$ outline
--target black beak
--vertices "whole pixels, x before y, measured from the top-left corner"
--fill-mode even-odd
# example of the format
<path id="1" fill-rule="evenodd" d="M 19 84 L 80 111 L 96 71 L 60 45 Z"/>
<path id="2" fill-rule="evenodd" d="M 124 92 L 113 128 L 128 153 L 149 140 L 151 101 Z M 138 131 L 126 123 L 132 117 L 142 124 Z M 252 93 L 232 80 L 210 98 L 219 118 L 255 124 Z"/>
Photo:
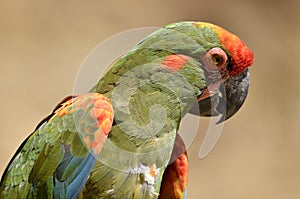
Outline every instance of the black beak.
<path id="1" fill-rule="evenodd" d="M 192 108 L 189 113 L 202 116 L 207 117 L 222 115 L 221 119 L 216 123 L 220 123 L 230 118 L 240 109 L 244 102 L 247 97 L 250 79 L 249 74 L 249 70 L 247 69 L 240 74 L 230 78 L 225 81 L 223 85 L 219 89 L 219 93 L 205 99 L 198 101 Z"/>

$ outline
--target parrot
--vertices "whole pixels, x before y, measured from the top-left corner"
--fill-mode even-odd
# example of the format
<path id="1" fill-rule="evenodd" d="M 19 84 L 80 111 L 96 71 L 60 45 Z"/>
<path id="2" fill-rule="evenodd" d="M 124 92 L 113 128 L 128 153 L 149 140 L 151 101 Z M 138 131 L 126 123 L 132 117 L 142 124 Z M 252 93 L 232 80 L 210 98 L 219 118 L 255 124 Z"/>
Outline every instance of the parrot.
<path id="1" fill-rule="evenodd" d="M 112 63 L 108 70 L 90 90 L 84 94 L 69 96 L 63 99 L 46 118 L 41 121 L 30 135 L 22 143 L 10 161 L 2 176 L 0 184 L 0 198 L 18 199 L 33 198 L 100 198 L 135 199 L 181 199 L 187 197 L 188 163 L 187 151 L 183 140 L 178 133 L 181 120 L 188 113 L 200 116 L 210 117 L 222 114 L 221 122 L 231 117 L 240 109 L 247 95 L 249 83 L 249 67 L 253 65 L 254 54 L 238 36 L 216 25 L 206 22 L 185 21 L 172 23 L 162 27 L 146 37 L 130 50 Z"/>

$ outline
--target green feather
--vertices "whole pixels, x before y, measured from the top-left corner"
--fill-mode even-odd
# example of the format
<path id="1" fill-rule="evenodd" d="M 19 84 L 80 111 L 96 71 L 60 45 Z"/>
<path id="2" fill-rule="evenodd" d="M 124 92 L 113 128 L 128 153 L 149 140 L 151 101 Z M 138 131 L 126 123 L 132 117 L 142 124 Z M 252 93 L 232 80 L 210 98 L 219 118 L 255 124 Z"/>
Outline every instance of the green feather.
<path id="1" fill-rule="evenodd" d="M 46 144 L 43 148 L 40 154 L 35 162 L 33 169 L 30 175 L 29 176 L 29 181 L 34 183 L 37 188 L 47 182 L 48 178 L 53 174 L 58 165 L 61 161 L 63 157 L 64 151 L 62 144 L 63 143 L 57 142 L 52 146 L 50 144 Z"/>
<path id="2" fill-rule="evenodd" d="M 87 155 L 89 151 L 88 151 L 86 146 L 83 142 L 79 136 L 80 135 L 75 134 L 73 137 L 73 138 L 71 146 L 71 151 L 72 155 L 76 156 L 77 157 L 83 157 Z"/>

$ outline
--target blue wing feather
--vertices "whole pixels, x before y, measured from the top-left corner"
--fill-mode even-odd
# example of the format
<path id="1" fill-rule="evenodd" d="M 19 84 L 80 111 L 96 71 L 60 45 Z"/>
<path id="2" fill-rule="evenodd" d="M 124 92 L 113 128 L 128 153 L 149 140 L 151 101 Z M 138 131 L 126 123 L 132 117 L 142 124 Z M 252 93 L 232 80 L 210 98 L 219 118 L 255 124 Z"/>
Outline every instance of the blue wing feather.
<path id="1" fill-rule="evenodd" d="M 91 150 L 86 157 L 80 158 L 74 157 L 70 152 L 70 147 L 65 145 L 66 152 L 64 156 L 63 160 L 56 170 L 56 176 L 54 188 L 54 195 L 58 198 L 65 198 L 69 199 L 77 198 L 85 184 L 89 175 L 93 168 L 96 162 L 97 157 L 95 155 Z M 73 168 L 76 168 L 66 179 L 64 179 L 64 174 Z"/>
<path id="2" fill-rule="evenodd" d="M 79 195 L 87 180 L 89 175 L 93 168 L 97 160 L 93 152 L 90 152 L 77 169 L 75 173 L 74 174 L 75 177 L 71 183 L 69 181 L 69 184 L 67 192 L 67 198 L 73 198 L 75 199 Z"/>

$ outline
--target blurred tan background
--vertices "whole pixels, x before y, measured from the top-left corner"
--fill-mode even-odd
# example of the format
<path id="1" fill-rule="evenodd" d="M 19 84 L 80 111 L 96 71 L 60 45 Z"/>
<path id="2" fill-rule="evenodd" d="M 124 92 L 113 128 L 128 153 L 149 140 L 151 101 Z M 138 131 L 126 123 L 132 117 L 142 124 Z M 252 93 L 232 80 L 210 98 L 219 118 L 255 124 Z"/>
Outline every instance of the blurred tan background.
<path id="1" fill-rule="evenodd" d="M 195 0 L 164 0 L 140 1 L 136 0 L 120 1 L 47 1 L 29 0 L 16 3 L 0 1 L 0 89 L 1 95 L 0 114 L 1 141 L 0 168 L 1 173 L 21 142 L 63 97 L 71 93 L 76 73 L 87 54 L 99 43 L 113 34 L 133 28 L 149 26 L 161 26 L 175 21 L 192 20 L 209 21 L 220 25 L 240 36 L 255 53 L 255 63 L 251 70 L 251 83 L 249 97 L 240 112 L 226 123 L 221 138 L 211 154 L 203 160 L 198 160 L 198 153 L 203 135 L 200 134 L 189 149 L 190 161 L 189 189 L 188 198 L 193 199 L 203 198 L 208 199 L 261 199 L 270 198 L 275 199 L 300 198 L 300 135 L 299 131 L 300 117 L 300 59 L 300 1 L 267 1 L 253 0 L 249 1 Z"/>

